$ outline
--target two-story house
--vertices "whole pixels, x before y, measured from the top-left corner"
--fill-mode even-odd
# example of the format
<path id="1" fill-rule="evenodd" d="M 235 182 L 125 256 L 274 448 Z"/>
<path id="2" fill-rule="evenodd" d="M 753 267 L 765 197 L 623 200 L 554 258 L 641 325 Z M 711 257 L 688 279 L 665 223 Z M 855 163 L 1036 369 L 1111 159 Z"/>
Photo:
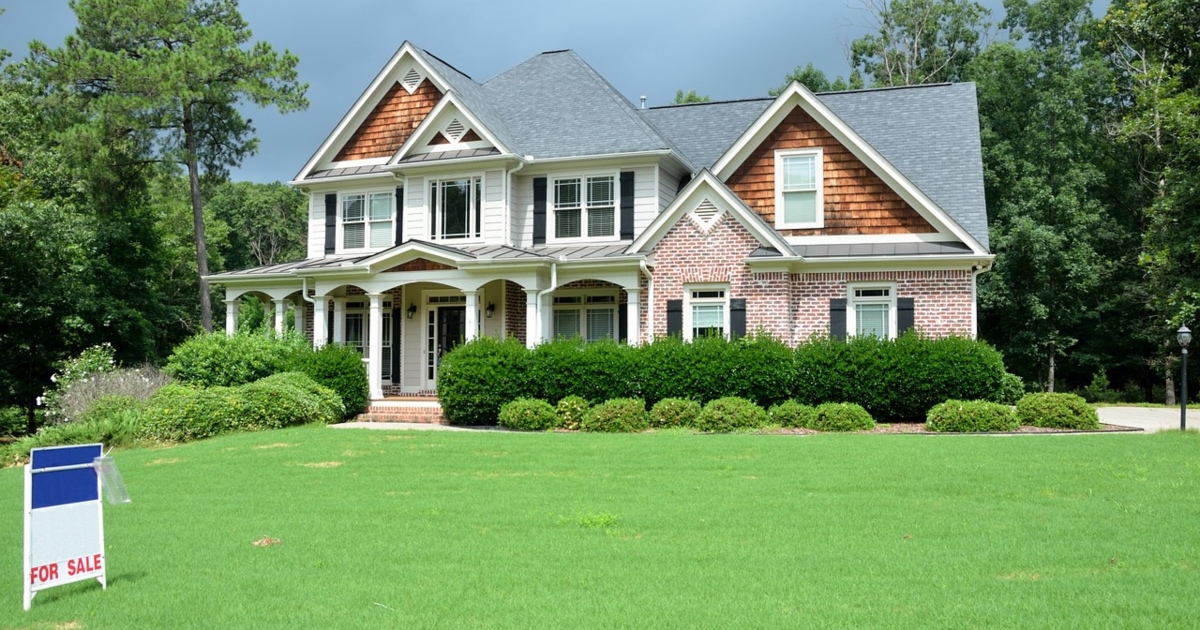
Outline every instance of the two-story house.
<path id="1" fill-rule="evenodd" d="M 410 42 L 403 44 L 290 183 L 310 195 L 308 257 L 302 261 L 216 274 L 209 279 L 225 287 L 228 331 L 236 325 L 238 299 L 246 294 L 273 301 L 279 328 L 287 308 L 315 345 L 337 341 L 361 347 L 367 357 L 371 398 L 434 391 L 440 356 L 457 344 L 481 335 L 519 338 L 530 346 L 561 335 L 642 343 L 663 335 L 770 333 L 794 345 L 815 334 L 894 336 L 912 327 L 933 335 L 976 334 L 976 275 L 990 267 L 975 89 L 968 83 L 816 94 L 795 83 L 775 98 L 643 108 L 633 105 L 572 51 L 545 52 L 481 84 Z"/>

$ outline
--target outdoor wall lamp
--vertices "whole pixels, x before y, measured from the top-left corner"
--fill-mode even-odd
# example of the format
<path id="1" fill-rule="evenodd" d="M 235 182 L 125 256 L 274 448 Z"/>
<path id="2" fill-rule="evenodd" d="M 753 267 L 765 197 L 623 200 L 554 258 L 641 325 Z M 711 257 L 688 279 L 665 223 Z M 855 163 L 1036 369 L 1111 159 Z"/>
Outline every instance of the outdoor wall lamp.
<path id="1" fill-rule="evenodd" d="M 488 303 L 485 309 L 486 318 L 492 318 L 495 311 L 495 307 L 494 303 Z"/>
<path id="2" fill-rule="evenodd" d="M 1181 380 L 1181 414 L 1180 427 L 1181 431 L 1186 431 L 1187 388 L 1187 366 L 1188 352 L 1187 347 L 1192 339 L 1191 331 L 1184 324 L 1177 330 L 1177 341 L 1181 348 L 1182 357 Z"/>
<path id="3" fill-rule="evenodd" d="M 409 307 L 406 310 L 406 315 L 408 319 L 413 319 L 417 311 L 417 308 L 414 303 L 410 303 Z"/>

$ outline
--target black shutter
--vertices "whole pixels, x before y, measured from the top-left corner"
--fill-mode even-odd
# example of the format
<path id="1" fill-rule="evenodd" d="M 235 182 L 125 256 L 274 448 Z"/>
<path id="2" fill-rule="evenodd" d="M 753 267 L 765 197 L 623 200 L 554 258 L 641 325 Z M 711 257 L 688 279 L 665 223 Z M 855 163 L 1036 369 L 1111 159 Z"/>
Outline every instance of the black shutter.
<path id="1" fill-rule="evenodd" d="M 682 334 L 683 320 L 683 300 L 666 300 L 667 330 L 667 335 Z"/>
<path id="2" fill-rule="evenodd" d="M 325 195 L 325 254 L 333 254 L 336 250 L 336 231 L 337 217 L 338 195 L 335 193 L 329 193 Z"/>
<path id="3" fill-rule="evenodd" d="M 620 342 L 626 342 L 628 337 L 628 304 L 619 304 L 617 315 L 618 319 L 618 337 Z"/>
<path id="4" fill-rule="evenodd" d="M 400 369 L 401 340 L 403 320 L 405 315 L 402 308 L 394 307 L 391 313 L 391 323 L 392 327 L 391 336 L 391 380 L 393 384 L 401 384 Z"/>
<path id="5" fill-rule="evenodd" d="M 537 245 L 546 243 L 547 213 L 547 178 L 543 177 L 533 178 L 533 244 Z"/>
<path id="6" fill-rule="evenodd" d="M 897 298 L 897 334 L 902 335 L 907 331 L 913 328 L 914 324 L 914 298 Z"/>
<path id="7" fill-rule="evenodd" d="M 334 328 L 335 310 L 326 302 L 325 306 L 326 310 L 326 344 L 334 344 Z"/>
<path id="8" fill-rule="evenodd" d="M 840 299 L 830 299 L 830 335 L 832 339 L 845 340 L 846 336 L 846 313 L 847 301 L 844 297 Z"/>
<path id="9" fill-rule="evenodd" d="M 733 339 L 744 337 L 746 333 L 746 300 L 743 298 L 730 298 L 730 338 Z"/>
<path id="10" fill-rule="evenodd" d="M 404 209 L 403 201 L 404 191 L 404 187 L 397 187 L 395 190 L 396 201 L 395 230 L 395 236 L 394 245 L 400 245 L 403 241 L 403 231 Z"/>
<path id="11" fill-rule="evenodd" d="M 620 172 L 620 240 L 632 240 L 634 236 L 634 172 Z"/>

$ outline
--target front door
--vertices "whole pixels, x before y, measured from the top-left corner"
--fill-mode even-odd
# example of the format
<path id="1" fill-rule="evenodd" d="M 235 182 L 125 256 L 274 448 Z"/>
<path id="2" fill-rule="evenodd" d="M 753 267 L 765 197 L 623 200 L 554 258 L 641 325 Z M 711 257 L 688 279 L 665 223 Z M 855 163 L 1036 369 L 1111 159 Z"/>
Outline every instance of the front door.
<path id="1" fill-rule="evenodd" d="M 429 325 L 427 348 L 427 370 L 428 388 L 436 388 L 436 371 L 442 356 L 451 350 L 465 339 L 465 306 L 439 306 L 428 311 Z"/>

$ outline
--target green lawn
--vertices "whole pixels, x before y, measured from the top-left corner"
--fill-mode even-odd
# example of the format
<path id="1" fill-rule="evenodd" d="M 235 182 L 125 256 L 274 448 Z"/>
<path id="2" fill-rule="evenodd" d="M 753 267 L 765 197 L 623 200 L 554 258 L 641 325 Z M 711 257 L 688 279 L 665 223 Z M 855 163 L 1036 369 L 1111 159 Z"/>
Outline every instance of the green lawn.
<path id="1" fill-rule="evenodd" d="M 0 592 L 0 626 L 34 628 L 238 628 L 885 627 L 1191 627 L 1200 619 L 1200 434 L 1021 436 L 828 435 L 791 436 L 655 434 L 629 435 L 349 431 L 308 427 L 265 433 L 234 435 L 179 447 L 116 453 L 134 503 L 105 508 L 110 589 L 89 582 L 44 591 L 23 614 L 20 601 L 22 472 L 0 469 L 0 545 L 6 585 Z M 276 546 L 254 546 L 264 536 L 280 540 Z"/>

